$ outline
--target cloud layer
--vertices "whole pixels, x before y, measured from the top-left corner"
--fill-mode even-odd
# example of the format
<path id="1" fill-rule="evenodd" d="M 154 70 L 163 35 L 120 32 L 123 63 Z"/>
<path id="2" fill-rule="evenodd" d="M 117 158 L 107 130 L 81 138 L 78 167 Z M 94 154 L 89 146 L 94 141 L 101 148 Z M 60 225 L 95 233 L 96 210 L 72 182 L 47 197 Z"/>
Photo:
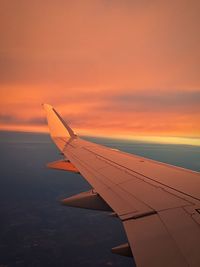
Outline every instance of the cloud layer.
<path id="1" fill-rule="evenodd" d="M 80 133 L 86 133 L 108 135 L 159 135 L 200 136 L 199 118 L 200 114 L 200 80 L 199 76 L 200 58 L 200 37 L 199 33 L 200 17 L 200 4 L 199 0 L 151 1 L 144 0 L 126 1 L 61 1 L 13 1 L 1 0 L 0 5 L 0 30 L 1 34 L 0 51 L 0 121 L 2 129 L 34 130 L 38 131 L 45 130 L 44 123 L 44 116 L 39 104 L 46 102 L 55 106 Z"/>

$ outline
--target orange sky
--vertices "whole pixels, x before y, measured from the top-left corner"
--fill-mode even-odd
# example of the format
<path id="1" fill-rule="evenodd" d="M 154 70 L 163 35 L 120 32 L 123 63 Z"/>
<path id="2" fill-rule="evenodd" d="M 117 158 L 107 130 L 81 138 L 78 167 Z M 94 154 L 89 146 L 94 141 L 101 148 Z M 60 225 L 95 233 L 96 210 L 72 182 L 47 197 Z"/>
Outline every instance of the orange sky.
<path id="1" fill-rule="evenodd" d="M 37 0 L 33 1 L 19 0 L 0 0 L 0 121 L 1 130 L 45 131 L 46 129 L 41 103 L 48 103 L 54 106 L 65 118 L 78 133 L 83 134 L 122 136 L 165 136 L 200 137 L 200 36 L 199 32 L 200 18 L 200 0 L 174 0 L 170 1 L 129 0 L 69 1 Z"/>

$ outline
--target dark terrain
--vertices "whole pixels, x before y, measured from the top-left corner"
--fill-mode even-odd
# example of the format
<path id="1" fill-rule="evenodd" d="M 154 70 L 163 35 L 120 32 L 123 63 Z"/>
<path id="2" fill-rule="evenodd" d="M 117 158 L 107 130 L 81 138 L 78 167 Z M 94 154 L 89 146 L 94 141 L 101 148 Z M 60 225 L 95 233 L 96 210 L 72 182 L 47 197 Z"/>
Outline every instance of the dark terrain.
<path id="1" fill-rule="evenodd" d="M 130 267 L 134 265 L 132 259 L 122 257 L 114 255 L 110 252 L 111 248 L 127 241 L 121 222 L 116 218 L 111 217 L 108 213 L 64 207 L 60 205 L 59 199 L 90 189 L 90 185 L 78 174 L 73 174 L 61 171 L 52 170 L 46 169 L 46 163 L 59 159 L 61 157 L 58 151 L 51 141 L 48 135 L 40 134 L 0 132 L 0 149 L 1 153 L 0 182 L 0 267 L 41 267 L 50 266 L 93 267 L 113 266 Z M 194 170 L 199 171 L 200 167 L 199 154 L 200 156 L 200 147 L 179 145 L 161 145 L 109 139 L 91 138 L 86 139 L 120 149 L 125 151 Z"/>

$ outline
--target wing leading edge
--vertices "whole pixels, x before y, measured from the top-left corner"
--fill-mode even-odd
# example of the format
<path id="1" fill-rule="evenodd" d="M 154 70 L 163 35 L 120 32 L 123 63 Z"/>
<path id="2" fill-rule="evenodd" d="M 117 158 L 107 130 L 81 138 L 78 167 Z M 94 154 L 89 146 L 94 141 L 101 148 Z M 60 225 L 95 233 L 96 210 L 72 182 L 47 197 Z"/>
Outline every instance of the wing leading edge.
<path id="1" fill-rule="evenodd" d="M 75 170 L 81 174 L 92 186 L 92 190 L 64 200 L 63 204 L 80 207 L 104 210 L 112 210 L 122 222 L 126 232 L 129 244 L 114 248 L 113 252 L 126 255 L 133 254 L 138 267 L 156 266 L 189 266 L 196 267 L 200 266 L 200 177 L 199 173 L 161 163 L 134 155 L 115 150 L 86 141 L 78 137 L 59 115 L 51 105 L 44 104 L 44 109 L 46 110 L 49 129 L 51 137 L 64 156 L 67 160 L 52 165 L 65 170 Z"/>

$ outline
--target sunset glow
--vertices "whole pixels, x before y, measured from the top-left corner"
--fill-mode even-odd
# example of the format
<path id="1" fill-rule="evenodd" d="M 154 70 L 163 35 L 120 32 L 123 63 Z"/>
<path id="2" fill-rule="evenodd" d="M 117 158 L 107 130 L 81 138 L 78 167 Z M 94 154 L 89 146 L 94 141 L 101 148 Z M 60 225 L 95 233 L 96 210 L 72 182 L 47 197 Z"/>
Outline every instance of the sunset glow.
<path id="1" fill-rule="evenodd" d="M 200 17 L 200 2 L 196 0 L 154 1 L 53 1 L 0 1 L 0 30 L 1 34 L 0 51 L 0 130 L 19 131 L 48 132 L 41 103 L 50 103 L 60 113 L 78 134 L 86 135 L 128 138 L 174 143 L 200 144 L 200 37 L 199 33 Z"/>

